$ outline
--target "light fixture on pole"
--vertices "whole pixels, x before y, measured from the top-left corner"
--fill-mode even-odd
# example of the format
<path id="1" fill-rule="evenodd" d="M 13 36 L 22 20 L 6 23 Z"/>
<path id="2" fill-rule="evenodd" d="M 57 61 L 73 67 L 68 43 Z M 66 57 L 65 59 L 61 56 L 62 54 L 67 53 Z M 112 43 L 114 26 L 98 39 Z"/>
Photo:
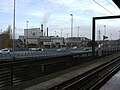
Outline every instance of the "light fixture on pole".
<path id="1" fill-rule="evenodd" d="M 72 43 L 73 31 L 73 14 L 70 14 L 71 18 L 71 49 L 72 47 Z"/>

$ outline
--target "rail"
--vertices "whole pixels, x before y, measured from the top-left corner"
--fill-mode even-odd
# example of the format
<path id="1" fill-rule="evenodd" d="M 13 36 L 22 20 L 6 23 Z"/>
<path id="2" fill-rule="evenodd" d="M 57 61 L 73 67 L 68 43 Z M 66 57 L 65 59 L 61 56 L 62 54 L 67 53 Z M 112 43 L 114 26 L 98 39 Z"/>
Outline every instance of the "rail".
<path id="1" fill-rule="evenodd" d="M 62 83 L 51 88 L 48 90 L 97 90 L 103 85 L 104 85 L 105 82 L 110 78 L 118 71 L 119 71 L 120 67 L 120 57 L 117 57 L 117 58 L 106 63 L 91 70 L 76 77 L 63 83 Z"/>

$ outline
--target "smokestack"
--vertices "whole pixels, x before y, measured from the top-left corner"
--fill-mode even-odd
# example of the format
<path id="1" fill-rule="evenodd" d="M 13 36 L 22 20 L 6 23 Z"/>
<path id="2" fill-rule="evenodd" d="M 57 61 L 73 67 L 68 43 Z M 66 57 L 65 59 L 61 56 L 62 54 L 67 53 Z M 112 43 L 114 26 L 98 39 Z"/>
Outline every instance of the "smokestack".
<path id="1" fill-rule="evenodd" d="M 43 37 L 43 24 L 41 24 L 41 31 Z"/>
<path id="2" fill-rule="evenodd" d="M 48 26 L 47 28 L 47 37 L 48 35 Z"/>

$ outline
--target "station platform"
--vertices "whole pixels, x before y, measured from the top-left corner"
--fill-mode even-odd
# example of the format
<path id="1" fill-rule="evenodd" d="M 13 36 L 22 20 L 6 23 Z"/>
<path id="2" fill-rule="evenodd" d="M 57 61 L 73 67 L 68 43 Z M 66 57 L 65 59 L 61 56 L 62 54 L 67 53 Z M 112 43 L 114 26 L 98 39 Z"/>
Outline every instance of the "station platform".
<path id="1" fill-rule="evenodd" d="M 102 88 L 99 90 L 120 90 L 120 71 L 114 75 Z"/>
<path id="2" fill-rule="evenodd" d="M 73 78 L 92 69 L 100 65 L 102 65 L 102 64 L 107 62 L 115 58 L 120 56 L 120 53 L 117 53 L 110 55 L 100 58 L 96 59 L 97 60 L 92 60 L 88 62 L 75 67 L 70 68 L 62 71 L 59 71 L 59 72 L 48 75 L 38 78 L 31 80 L 28 81 L 20 84 L 21 85 L 17 85 L 14 87 L 8 89 L 10 90 L 48 90 L 48 88 L 54 87 L 54 86 L 64 82 Z M 101 90 L 118 90 L 116 89 L 102 89 L 101 87 Z"/>

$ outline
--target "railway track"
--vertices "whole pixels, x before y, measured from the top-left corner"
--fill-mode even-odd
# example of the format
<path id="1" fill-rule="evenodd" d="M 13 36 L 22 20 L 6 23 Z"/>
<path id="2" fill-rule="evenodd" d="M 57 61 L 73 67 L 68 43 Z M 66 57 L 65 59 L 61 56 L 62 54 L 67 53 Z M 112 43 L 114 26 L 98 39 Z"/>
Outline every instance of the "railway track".
<path id="1" fill-rule="evenodd" d="M 97 90 L 101 88 L 113 75 L 119 71 L 120 67 L 120 57 L 118 57 L 106 63 L 104 63 L 104 64 L 97 67 L 89 71 L 78 76 L 67 81 L 53 87 L 48 90 Z"/>

